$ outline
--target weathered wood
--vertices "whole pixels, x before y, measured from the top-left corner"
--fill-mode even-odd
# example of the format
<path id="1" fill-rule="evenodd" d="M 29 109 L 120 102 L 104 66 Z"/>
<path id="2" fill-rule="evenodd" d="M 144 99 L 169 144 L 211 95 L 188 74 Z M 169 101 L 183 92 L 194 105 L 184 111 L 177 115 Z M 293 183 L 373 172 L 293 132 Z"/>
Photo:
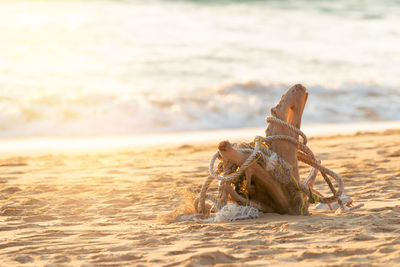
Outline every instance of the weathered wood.
<path id="1" fill-rule="evenodd" d="M 271 213 L 276 211 L 270 206 L 264 203 L 260 203 L 252 201 L 253 200 L 248 200 L 241 196 L 229 185 L 223 185 L 227 187 L 224 189 L 228 192 L 231 197 L 233 201 L 239 202 L 240 204 L 244 205 L 251 204 L 249 205 L 260 210 L 266 213 Z"/>
<path id="2" fill-rule="evenodd" d="M 250 201 L 261 208 L 263 212 L 275 212 L 283 214 L 308 214 L 307 207 L 303 208 L 303 198 L 301 194 L 294 185 L 288 186 L 287 181 L 281 181 L 270 172 L 258 164 L 252 164 L 245 170 L 246 184 L 248 192 L 248 200 L 239 194 L 227 183 L 225 188 L 233 200 L 243 204 L 244 201 Z M 308 95 L 305 88 L 301 85 L 297 84 L 288 89 L 286 93 L 282 95 L 280 102 L 270 111 L 272 115 L 300 129 L 302 115 Z M 288 142 L 279 140 L 273 140 L 270 145 L 270 149 L 277 153 L 285 161 L 292 166 L 293 174 L 299 183 L 297 156 L 297 145 Z M 223 141 L 218 146 L 219 152 L 223 159 L 240 167 L 245 161 L 249 155 L 234 149 L 228 141 Z M 266 130 L 266 136 L 281 135 L 288 135 L 298 140 L 298 134 L 291 132 L 288 128 L 276 123 L 271 123 Z M 312 173 L 310 179 L 310 185 L 315 177 L 316 173 Z M 287 178 L 292 180 L 292 177 Z"/>
<path id="3" fill-rule="evenodd" d="M 271 109 L 271 115 L 276 117 L 300 129 L 303 111 L 307 100 L 308 94 L 305 87 L 300 84 L 296 84 L 288 89 L 286 93 L 282 95 L 280 102 L 276 106 Z M 292 166 L 294 175 L 298 181 L 299 179 L 297 153 L 297 147 L 295 144 L 280 140 L 276 140 L 271 143 L 270 148 L 288 163 Z M 266 136 L 281 135 L 288 135 L 298 139 L 298 134 L 291 131 L 287 128 L 277 123 L 268 124 L 266 131 Z"/>
<path id="4" fill-rule="evenodd" d="M 254 183 L 257 190 L 253 195 L 253 199 L 264 206 L 263 211 L 268 212 L 274 211 L 282 214 L 291 213 L 291 206 L 286 193 L 281 184 L 273 179 L 270 173 L 256 163 L 246 168 L 245 173 L 247 181 L 254 180 Z M 218 149 L 222 157 L 226 161 L 230 161 L 237 165 L 242 165 L 249 155 L 247 155 L 233 148 L 228 141 L 224 141 L 219 144 Z"/>

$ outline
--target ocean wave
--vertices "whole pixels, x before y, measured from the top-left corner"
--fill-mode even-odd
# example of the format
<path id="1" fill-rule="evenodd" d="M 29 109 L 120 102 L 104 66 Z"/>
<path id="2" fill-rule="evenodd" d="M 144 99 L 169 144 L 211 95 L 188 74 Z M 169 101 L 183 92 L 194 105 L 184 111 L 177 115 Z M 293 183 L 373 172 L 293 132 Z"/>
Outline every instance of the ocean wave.
<path id="1" fill-rule="evenodd" d="M 178 90 L 166 93 L 155 92 L 138 93 L 130 92 L 115 94 L 110 93 L 80 94 L 66 97 L 62 94 L 44 94 L 32 96 L 13 96 L 0 98 L 0 121 L 1 137 L 62 136 L 79 136 L 156 133 L 179 131 L 211 129 L 252 127 L 263 126 L 265 116 L 269 113 L 269 109 L 279 101 L 281 95 L 289 86 L 285 84 L 267 84 L 255 81 L 226 84 L 219 86 L 194 90 Z M 303 116 L 303 123 L 381 121 L 400 120 L 400 93 L 398 89 L 381 87 L 374 85 L 344 85 L 334 88 L 306 84 L 309 96 Z"/>

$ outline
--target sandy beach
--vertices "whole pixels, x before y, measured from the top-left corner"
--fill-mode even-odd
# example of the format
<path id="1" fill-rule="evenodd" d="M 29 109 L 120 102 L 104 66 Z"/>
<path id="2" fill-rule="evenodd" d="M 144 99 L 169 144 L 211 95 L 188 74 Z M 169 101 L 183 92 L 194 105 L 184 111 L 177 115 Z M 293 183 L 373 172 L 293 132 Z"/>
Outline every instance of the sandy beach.
<path id="1" fill-rule="evenodd" d="M 5 0 L 0 2 L 0 33 L 0 186 L 0 266 L 346 266 L 400 266 L 400 1 L 295 0 L 279 1 L 229 0 L 217 1 L 182 0 L 120 1 L 56 0 Z M 209 175 L 210 162 L 221 140 L 255 142 L 263 150 L 267 145 L 293 167 L 293 171 L 267 150 L 245 161 L 245 156 L 230 150 L 229 143 L 221 143 L 225 172 L 240 176 L 244 169 L 248 178 L 234 181 L 242 202 L 264 210 L 288 214 L 307 213 L 298 190 L 312 194 L 296 180 L 299 172 L 302 182 L 308 177 L 311 167 L 296 162 L 296 149 L 285 141 L 296 143 L 297 129 L 289 130 L 282 121 L 301 129 L 307 136 L 312 153 L 300 144 L 301 158 L 335 179 L 337 189 L 342 192 L 341 176 L 344 181 L 344 194 L 363 207 L 344 214 L 309 207 L 310 216 L 301 216 L 261 213 L 253 219 L 224 222 L 194 213 L 193 202 Z M 313 188 L 328 198 L 332 194 L 320 173 Z M 209 205 L 218 192 L 218 183 L 214 180 L 207 194 Z M 243 168 L 228 170 L 232 162 Z M 316 163 L 313 153 L 322 163 L 328 170 Z M 270 139 L 253 138 L 267 134 Z M 225 191 L 230 190 L 229 184 L 222 184 Z M 312 198 L 321 199 L 316 192 Z"/>
<path id="2" fill-rule="evenodd" d="M 198 190 L 207 176 L 210 157 L 216 150 L 218 140 L 205 144 L 181 144 L 177 146 L 151 147 L 114 152 L 108 150 L 103 152 L 74 154 L 61 151 L 49 154 L 38 153 L 8 157 L 3 155 L 0 160 L 0 254 L 2 266 L 171 266 L 199 266 L 219 264 L 223 266 L 286 266 L 357 266 L 400 265 L 400 196 L 398 183 L 400 179 L 400 130 L 388 130 L 380 133 L 360 133 L 354 135 L 312 138 L 309 142 L 310 147 L 326 166 L 334 170 L 344 178 L 346 190 L 345 194 L 351 196 L 356 204 L 365 203 L 364 207 L 353 212 L 340 215 L 330 212 L 310 209 L 312 216 L 293 216 L 273 214 L 262 214 L 259 219 L 238 221 L 227 223 L 204 223 L 189 221 L 167 223 L 162 221 L 163 215 L 182 205 L 185 189 Z M 327 187 L 318 176 L 316 188 L 326 193 Z M 309 168 L 305 166 L 300 168 L 302 178 L 306 178 Z"/>

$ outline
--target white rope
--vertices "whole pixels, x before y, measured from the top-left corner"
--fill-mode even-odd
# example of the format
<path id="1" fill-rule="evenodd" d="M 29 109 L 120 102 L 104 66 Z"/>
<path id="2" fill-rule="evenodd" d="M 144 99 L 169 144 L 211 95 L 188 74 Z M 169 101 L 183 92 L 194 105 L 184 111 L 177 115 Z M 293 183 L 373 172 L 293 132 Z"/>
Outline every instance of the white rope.
<path id="1" fill-rule="evenodd" d="M 304 142 L 299 141 L 293 137 L 285 135 L 278 135 L 263 137 L 257 136 L 254 141 L 255 145 L 254 149 L 248 148 L 236 149 L 241 152 L 252 153 L 245 161 L 235 172 L 225 176 L 220 176 L 214 171 L 214 167 L 216 159 L 221 156 L 219 152 L 215 153 L 212 158 L 209 167 L 210 176 L 202 187 L 201 193 L 195 205 L 197 210 L 197 203 L 200 202 L 200 210 L 204 209 L 204 205 L 206 196 L 206 192 L 211 182 L 211 177 L 220 181 L 232 181 L 242 175 L 244 171 L 253 161 L 260 152 L 262 156 L 272 151 L 261 146 L 261 143 L 269 143 L 276 140 L 283 140 L 297 145 L 298 149 L 298 159 L 303 162 L 317 169 L 322 173 L 331 176 L 338 184 L 338 190 L 336 191 L 333 187 L 330 181 L 326 181 L 331 188 L 333 195 L 329 197 L 321 197 L 314 194 L 309 187 L 304 184 L 295 182 L 298 187 L 304 194 L 315 197 L 316 196 L 318 202 L 323 203 L 329 203 L 337 201 L 342 211 L 347 211 L 339 197 L 343 194 L 344 189 L 344 185 L 343 181 L 339 175 L 323 166 L 318 162 L 310 148 L 306 145 L 307 141 L 306 135 L 299 129 L 278 118 L 269 116 L 265 119 L 269 123 L 278 123 L 301 136 Z M 207 198 L 211 200 L 209 195 Z M 211 201 L 215 203 L 214 200 Z"/>
<path id="2" fill-rule="evenodd" d="M 278 139 L 287 141 L 292 143 L 298 145 L 299 150 L 305 153 L 298 153 L 298 159 L 303 162 L 317 169 L 322 173 L 325 173 L 332 177 L 338 184 L 338 189 L 333 196 L 329 197 L 318 197 L 318 201 L 322 203 L 331 203 L 337 199 L 342 210 L 346 210 L 344 206 L 340 200 L 340 197 L 343 193 L 344 189 L 344 185 L 343 181 L 339 175 L 321 165 L 316 159 L 313 153 L 306 144 L 307 143 L 307 139 L 304 133 L 299 129 L 291 125 L 286 122 L 275 117 L 267 117 L 266 121 L 270 123 L 273 122 L 278 123 L 288 128 L 303 137 L 303 143 L 292 137 L 284 135 L 267 136 L 263 141 L 268 142 Z M 306 184 L 299 183 L 302 192 L 308 195 L 312 195 L 312 193 Z"/>
<path id="3" fill-rule="evenodd" d="M 241 176 L 243 172 L 252 162 L 255 158 L 260 149 L 260 144 L 262 137 L 257 137 L 255 141 L 255 148 L 253 149 L 246 148 L 244 149 L 237 149 L 242 152 L 247 152 L 251 151 L 250 155 L 237 171 L 227 176 L 219 176 L 219 175 L 215 173 L 214 168 L 215 160 L 220 156 L 219 152 L 215 153 L 212 158 L 209 166 L 209 170 L 210 176 L 220 181 L 231 181 Z"/>
<path id="4" fill-rule="evenodd" d="M 284 121 L 272 116 L 267 116 L 266 118 L 266 122 L 269 123 L 274 122 L 282 125 L 288 128 L 294 132 L 298 134 L 303 137 L 303 142 L 302 142 L 305 146 L 307 143 L 307 138 L 306 136 L 301 130 L 294 126 Z"/>
<path id="5" fill-rule="evenodd" d="M 327 168 L 321 165 L 316 159 L 313 153 L 310 148 L 292 137 L 283 135 L 276 135 L 274 136 L 270 136 L 263 138 L 264 142 L 269 142 L 275 140 L 282 140 L 290 142 L 299 146 L 300 151 L 304 152 L 304 154 L 298 152 L 298 159 L 303 162 L 319 170 L 320 172 L 325 173 L 332 177 L 338 184 L 338 189 L 336 193 L 331 197 L 321 198 L 319 199 L 324 202 L 321 203 L 329 203 L 334 201 L 342 195 L 344 190 L 344 185 L 343 181 L 339 175 Z M 310 194 L 308 187 L 300 183 L 301 190 L 306 194 Z"/>

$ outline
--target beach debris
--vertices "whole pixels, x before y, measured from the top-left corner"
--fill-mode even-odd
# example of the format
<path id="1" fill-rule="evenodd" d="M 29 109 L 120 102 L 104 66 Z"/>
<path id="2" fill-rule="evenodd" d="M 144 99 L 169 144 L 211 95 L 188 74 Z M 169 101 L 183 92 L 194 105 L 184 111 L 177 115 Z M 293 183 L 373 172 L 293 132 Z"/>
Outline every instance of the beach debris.
<path id="1" fill-rule="evenodd" d="M 268 124 L 265 137 L 257 136 L 252 143 L 232 144 L 228 141 L 221 141 L 218 146 L 218 152 L 213 155 L 209 168 L 209 175 L 202 187 L 198 198 L 194 199 L 194 208 L 197 213 L 211 218 L 214 213 L 213 221 L 228 221 L 236 216 L 236 206 L 243 207 L 252 211 L 257 210 L 262 212 L 297 215 L 309 215 L 309 204 L 324 204 L 332 211 L 336 205 L 342 213 L 361 206 L 348 207 L 352 201 L 348 202 L 348 197 L 343 195 L 344 185 L 342 178 L 336 173 L 322 165 L 307 145 L 307 137 L 300 129 L 302 115 L 308 96 L 307 89 L 298 83 L 287 90 L 277 105 L 271 109 L 271 115 L 265 119 Z M 314 189 L 314 184 L 319 172 L 327 184 L 332 194 L 331 196 L 324 196 Z M 303 183 L 299 177 L 298 160 L 313 167 L 308 177 Z M 215 197 L 207 193 L 209 187 L 214 180 L 218 180 L 219 196 Z M 211 201 L 214 205 L 206 205 L 206 200 Z M 214 169 L 216 160 L 220 160 L 218 166 Z M 333 185 L 331 178 L 336 182 L 337 188 Z"/>
<path id="2" fill-rule="evenodd" d="M 227 222 L 231 221 L 249 219 L 253 219 L 258 218 L 259 214 L 259 210 L 253 207 L 249 206 L 243 206 L 232 203 L 226 205 L 216 213 L 214 217 L 209 220 L 212 222 Z"/>
<path id="3" fill-rule="evenodd" d="M 314 208 L 314 209 L 325 210 L 334 210 L 336 211 L 339 207 L 338 203 L 336 202 L 334 202 L 329 204 L 321 203 L 317 204 Z M 350 197 L 345 195 L 341 195 L 340 198 L 344 206 L 351 207 L 353 201 Z"/>

